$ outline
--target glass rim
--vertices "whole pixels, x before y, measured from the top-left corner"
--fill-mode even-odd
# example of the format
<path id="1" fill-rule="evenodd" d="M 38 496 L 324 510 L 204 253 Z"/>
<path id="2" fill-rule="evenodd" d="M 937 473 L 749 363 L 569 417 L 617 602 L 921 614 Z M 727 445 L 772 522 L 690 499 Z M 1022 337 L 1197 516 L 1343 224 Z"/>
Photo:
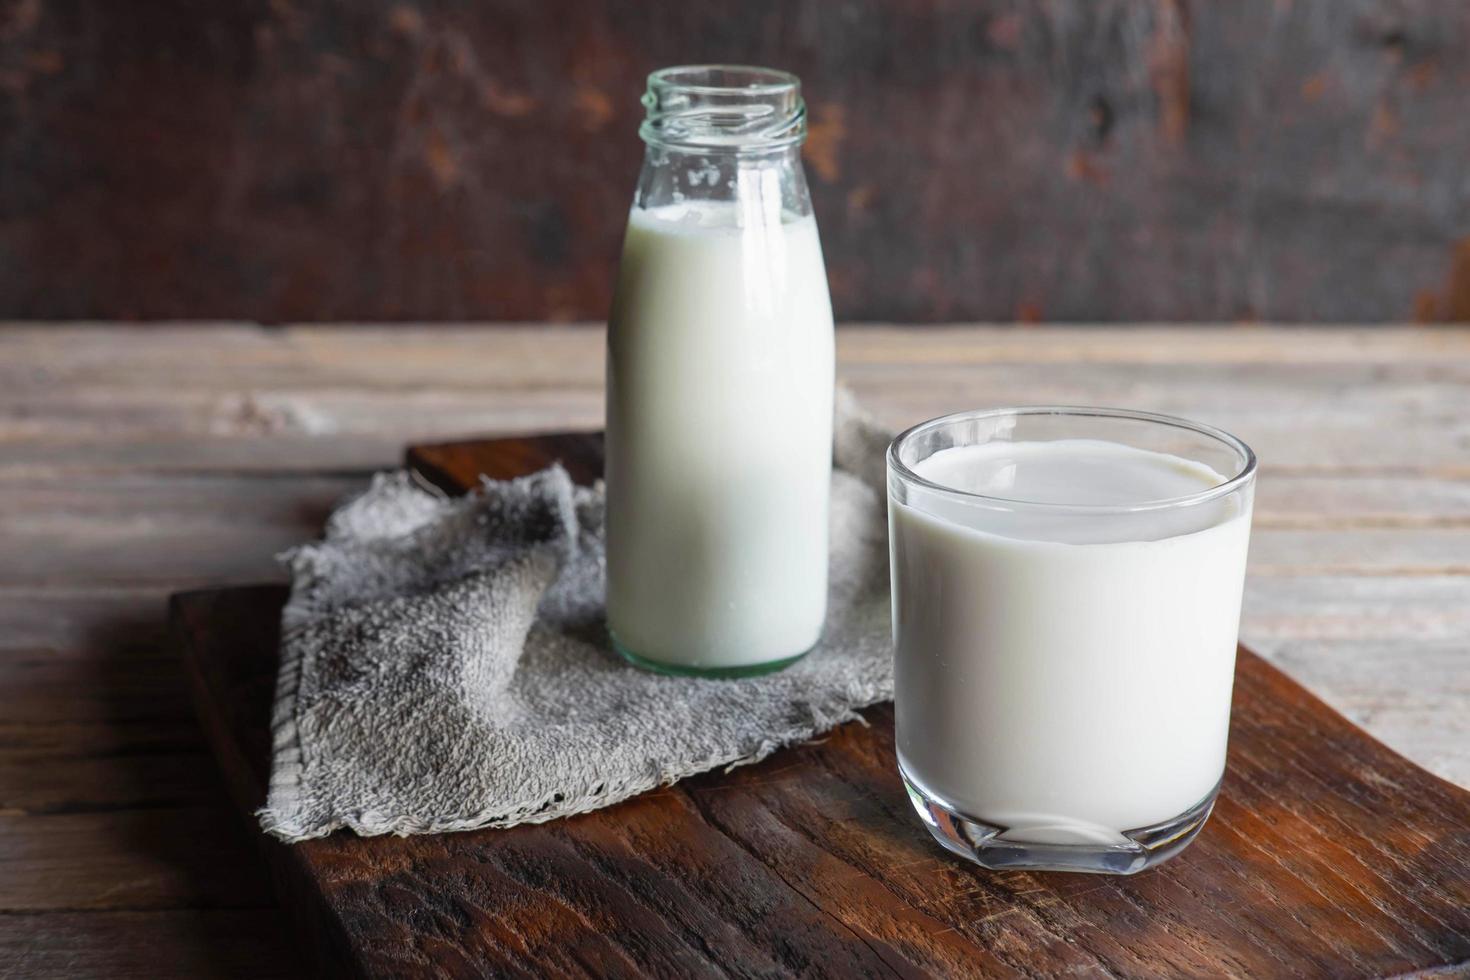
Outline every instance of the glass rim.
<path id="1" fill-rule="evenodd" d="M 899 433 L 891 442 L 885 455 L 889 469 L 904 481 L 947 496 L 1006 510 L 1023 510 L 1086 515 L 1130 514 L 1194 506 L 1228 496 L 1251 482 L 1257 472 L 1257 456 L 1243 440 L 1220 428 L 1173 415 L 1137 410 L 1101 407 L 1040 405 L 1003 407 L 962 411 L 926 420 Z M 932 481 L 919 475 L 900 458 L 900 447 L 918 436 L 955 423 L 1007 416 L 1064 416 L 1123 419 L 1183 429 L 1211 438 L 1234 451 L 1243 461 L 1236 472 L 1222 483 L 1191 494 L 1125 504 L 1083 504 L 1048 502 L 1011 498 L 965 490 Z"/>

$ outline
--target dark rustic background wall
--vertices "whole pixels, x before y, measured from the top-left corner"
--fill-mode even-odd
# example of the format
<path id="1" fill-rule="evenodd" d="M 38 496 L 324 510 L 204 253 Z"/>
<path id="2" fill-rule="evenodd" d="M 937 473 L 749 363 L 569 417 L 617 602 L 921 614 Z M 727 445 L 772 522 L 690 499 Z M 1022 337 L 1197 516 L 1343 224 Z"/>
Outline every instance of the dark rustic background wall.
<path id="1" fill-rule="evenodd" d="M 635 134 L 643 75 L 663 63 L 723 60 L 776 64 L 803 76 L 812 109 L 807 157 L 839 316 L 846 319 L 1132 320 L 1181 319 L 1379 320 L 1470 319 L 1470 5 L 1460 0 L 1055 0 L 1024 2 L 629 0 L 0 0 L 0 317 L 224 317 L 268 320 L 600 318 L 642 147 Z"/>

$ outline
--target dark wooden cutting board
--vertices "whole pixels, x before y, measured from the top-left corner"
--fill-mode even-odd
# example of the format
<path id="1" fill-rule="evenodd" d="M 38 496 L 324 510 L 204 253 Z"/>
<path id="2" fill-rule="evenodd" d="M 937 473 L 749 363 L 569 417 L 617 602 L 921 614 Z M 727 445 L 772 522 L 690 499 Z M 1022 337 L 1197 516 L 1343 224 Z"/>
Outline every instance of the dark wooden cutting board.
<path id="1" fill-rule="evenodd" d="M 824 976 L 1113 974 L 1367 977 L 1470 962 L 1470 794 L 1430 775 L 1373 740 L 1259 657 L 1240 651 L 1228 767 L 1220 802 L 1202 835 L 1181 857 L 1131 878 L 981 870 L 952 858 L 933 843 L 911 810 L 895 768 L 891 705 L 880 706 L 817 742 L 777 753 L 759 765 L 697 777 L 595 813 L 538 826 L 408 838 L 358 838 L 346 832 L 289 847 L 260 836 L 286 906 L 325 970 L 366 975 Z M 263 802 L 269 766 L 269 726 L 283 588 L 265 586 L 176 595 L 170 611 L 202 720 L 241 809 L 248 814 Z M 458 491 L 480 476 L 509 477 L 561 460 L 576 479 L 590 481 L 601 471 L 601 441 L 596 435 L 560 435 L 415 448 L 407 458 L 430 482 Z"/>

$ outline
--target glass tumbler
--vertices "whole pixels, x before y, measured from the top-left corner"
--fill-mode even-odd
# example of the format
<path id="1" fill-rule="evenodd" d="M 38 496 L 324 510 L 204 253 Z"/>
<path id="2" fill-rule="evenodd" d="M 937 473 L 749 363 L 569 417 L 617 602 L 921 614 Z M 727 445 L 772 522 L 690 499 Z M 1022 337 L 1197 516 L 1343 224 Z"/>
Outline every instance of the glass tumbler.
<path id="1" fill-rule="evenodd" d="M 1219 429 L 1168 416 L 1114 409 L 1039 407 L 966 412 L 925 422 L 898 436 L 887 456 L 895 669 L 896 739 L 900 770 L 918 815 L 941 845 L 984 866 L 1130 874 L 1176 855 L 1198 834 L 1212 809 L 1224 770 L 1238 629 L 1257 463 L 1249 446 Z"/>

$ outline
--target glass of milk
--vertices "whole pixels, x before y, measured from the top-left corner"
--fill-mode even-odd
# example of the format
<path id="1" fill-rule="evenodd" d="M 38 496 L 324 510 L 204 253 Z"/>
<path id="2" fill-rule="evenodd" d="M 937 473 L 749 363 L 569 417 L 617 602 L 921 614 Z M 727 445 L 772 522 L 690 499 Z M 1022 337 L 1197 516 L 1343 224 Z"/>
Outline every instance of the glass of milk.
<path id="1" fill-rule="evenodd" d="M 986 866 L 1131 874 L 1175 855 L 1197 835 L 1211 811 L 1224 770 L 1235 656 L 1256 470 L 1255 455 L 1242 441 L 1218 429 L 1168 416 L 1108 409 L 1042 407 L 968 412 L 928 421 L 898 436 L 888 452 L 897 757 L 911 800 L 932 834 L 944 847 Z"/>
<path id="2" fill-rule="evenodd" d="M 820 244 L 800 158 L 807 120 L 798 78 L 785 72 L 742 66 L 692 66 L 663 69 L 649 76 L 641 135 L 647 147 L 628 223 L 607 338 L 607 620 L 614 647 L 633 664 L 667 673 L 738 677 L 780 669 L 814 647 L 822 631 L 826 608 L 834 362 L 833 319 Z"/>

